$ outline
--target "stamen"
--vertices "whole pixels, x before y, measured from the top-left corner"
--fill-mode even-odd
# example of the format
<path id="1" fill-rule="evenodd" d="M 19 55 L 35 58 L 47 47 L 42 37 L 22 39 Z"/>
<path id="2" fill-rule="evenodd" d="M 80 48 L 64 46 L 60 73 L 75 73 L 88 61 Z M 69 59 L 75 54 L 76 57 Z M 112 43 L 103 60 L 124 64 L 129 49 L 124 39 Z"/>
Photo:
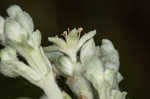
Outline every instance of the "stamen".
<path id="1" fill-rule="evenodd" d="M 64 31 L 63 34 L 65 36 L 69 35 L 68 34 L 67 31 Z"/>
<path id="2" fill-rule="evenodd" d="M 58 35 L 54 36 L 58 38 Z"/>
<path id="3" fill-rule="evenodd" d="M 67 28 L 68 33 L 71 31 L 69 30 L 71 29 Z"/>
<path id="4" fill-rule="evenodd" d="M 78 27 L 78 31 L 79 35 L 78 33 L 80 39 L 81 31 L 82 33 L 83 29 L 81 26 L 79 29 Z"/>
<path id="5" fill-rule="evenodd" d="M 99 52 L 98 55 L 99 57 L 103 55 Z"/>
<path id="6" fill-rule="evenodd" d="M 83 30 L 83 28 L 81 26 L 79 29 L 78 27 L 78 31 L 80 34 Z"/>

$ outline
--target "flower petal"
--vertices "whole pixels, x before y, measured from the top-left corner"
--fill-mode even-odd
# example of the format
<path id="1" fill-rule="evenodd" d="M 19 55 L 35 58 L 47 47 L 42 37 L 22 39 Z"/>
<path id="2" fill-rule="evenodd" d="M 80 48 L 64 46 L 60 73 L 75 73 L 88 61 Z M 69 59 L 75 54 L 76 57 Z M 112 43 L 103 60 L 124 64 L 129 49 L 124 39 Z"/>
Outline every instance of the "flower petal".
<path id="1" fill-rule="evenodd" d="M 57 45 L 58 47 L 63 48 L 66 46 L 66 42 L 64 40 L 57 37 L 49 37 L 48 40 L 53 43 Z"/>
<path id="2" fill-rule="evenodd" d="M 16 62 L 11 62 L 11 64 L 15 67 L 14 71 L 21 76 L 25 78 L 31 82 L 37 82 L 41 80 L 41 76 L 37 73 L 31 68 L 23 63 L 18 61 L 14 61 Z"/>
<path id="3" fill-rule="evenodd" d="M 41 43 L 41 34 L 39 30 L 34 31 L 32 34 L 31 33 L 28 41 L 28 44 L 32 46 L 34 48 L 39 48 L 39 47 Z"/>
<path id="4" fill-rule="evenodd" d="M 92 38 L 96 33 L 96 30 L 92 31 L 91 31 L 86 34 L 83 35 L 80 40 L 77 48 L 78 49 L 88 40 Z"/>
<path id="5" fill-rule="evenodd" d="M 43 48 L 44 52 L 45 52 L 58 51 L 59 50 L 57 46 L 55 45 L 50 45 L 52 46 L 48 46 Z"/>
<path id="6" fill-rule="evenodd" d="M 64 74 L 68 76 L 68 75 L 71 76 L 72 76 L 74 68 L 72 61 L 67 57 L 66 56 L 62 56 L 61 58 L 60 56 L 58 61 L 60 65 L 57 66 L 58 69 L 59 67 L 59 71 L 60 71 Z"/>
<path id="7" fill-rule="evenodd" d="M 90 60 L 90 58 L 92 58 L 95 54 L 96 50 L 95 43 L 93 39 L 91 39 L 88 41 L 82 46 L 80 54 L 80 60 L 83 64 L 84 63 Z"/>
<path id="8" fill-rule="evenodd" d="M 66 41 L 69 46 L 76 46 L 77 42 L 78 44 L 79 38 L 78 31 L 75 27 L 74 29 L 70 31 L 66 38 Z"/>

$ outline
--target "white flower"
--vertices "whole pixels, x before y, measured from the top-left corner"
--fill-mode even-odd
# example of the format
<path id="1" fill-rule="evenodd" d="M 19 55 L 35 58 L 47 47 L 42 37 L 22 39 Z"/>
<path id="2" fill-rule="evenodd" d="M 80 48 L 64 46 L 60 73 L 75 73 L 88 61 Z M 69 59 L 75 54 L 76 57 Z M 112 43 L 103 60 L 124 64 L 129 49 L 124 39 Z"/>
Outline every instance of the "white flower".
<path id="1" fill-rule="evenodd" d="M 119 82 L 123 79 L 122 75 L 118 72 L 119 68 L 119 56 L 117 51 L 110 40 L 104 39 L 102 40 L 102 44 L 100 47 L 95 45 L 93 38 L 97 31 L 92 31 L 85 34 L 80 38 L 80 34 L 83 29 L 82 28 L 76 29 L 63 33 L 64 39 L 56 37 L 49 37 L 49 41 L 55 44 L 44 49 L 48 55 L 47 56 L 51 59 L 49 61 L 44 52 L 41 46 L 41 34 L 39 30 L 34 31 L 34 27 L 32 19 L 29 14 L 24 11 L 17 5 L 13 5 L 8 8 L 7 12 L 9 16 L 5 19 L 0 16 L 0 40 L 5 47 L 4 49 L 0 50 L 0 72 L 4 75 L 10 77 L 15 77 L 20 76 L 24 78 L 33 84 L 41 88 L 45 93 L 41 99 L 72 99 L 67 93 L 61 91 L 55 82 L 55 78 L 53 74 L 54 69 L 60 75 L 66 77 L 66 83 L 72 91 L 78 98 L 99 99 L 125 99 L 127 93 L 119 91 Z M 17 55 L 21 55 L 25 60 L 28 63 L 26 64 L 18 59 Z M 53 70 L 50 61 L 53 62 L 54 68 Z M 27 99 L 25 98 L 19 98 L 22 99 Z M 80 52 L 80 55 L 77 53 Z"/>
<path id="2" fill-rule="evenodd" d="M 77 60 L 76 57 L 78 51 L 85 42 L 91 38 L 96 34 L 96 31 L 92 31 L 88 33 L 84 34 L 80 39 L 80 33 L 77 29 L 73 29 L 73 30 L 69 32 L 69 34 L 66 33 L 68 32 L 64 32 L 64 34 L 65 40 L 61 39 L 57 37 L 49 37 L 48 39 L 49 41 L 54 43 L 56 47 L 56 50 L 62 51 L 63 52 L 69 56 L 70 56 L 73 61 L 76 61 Z M 51 50 L 51 47 L 49 47 L 49 50 Z"/>

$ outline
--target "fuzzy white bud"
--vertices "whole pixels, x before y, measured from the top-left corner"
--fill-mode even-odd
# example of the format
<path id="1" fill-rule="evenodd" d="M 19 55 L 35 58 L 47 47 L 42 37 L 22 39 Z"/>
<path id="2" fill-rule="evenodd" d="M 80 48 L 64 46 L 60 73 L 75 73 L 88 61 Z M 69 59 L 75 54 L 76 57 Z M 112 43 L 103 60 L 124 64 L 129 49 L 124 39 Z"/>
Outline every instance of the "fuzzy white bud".
<path id="1" fill-rule="evenodd" d="M 103 39 L 102 41 L 101 50 L 102 56 L 102 60 L 104 64 L 106 69 L 108 69 L 106 68 L 112 69 L 116 71 L 118 71 L 120 63 L 119 60 L 119 56 L 117 51 L 114 47 L 111 41 L 107 39 Z"/>
<path id="2" fill-rule="evenodd" d="M 26 31 L 27 32 L 30 34 L 33 32 L 34 28 L 33 21 L 30 15 L 24 11 L 25 12 L 18 13 L 16 17 L 15 18 L 16 20 Z"/>
<path id="3" fill-rule="evenodd" d="M 0 53 L 0 55 L 1 61 L 5 61 L 12 60 L 17 60 L 17 58 L 16 51 L 12 48 L 8 46 L 6 48 L 1 50 Z"/>
<path id="4" fill-rule="evenodd" d="M 15 17 L 18 13 L 22 13 L 22 9 L 17 5 L 14 5 L 10 6 L 7 10 L 8 15 L 11 17 Z"/>
<path id="5" fill-rule="evenodd" d="M 23 40 L 27 39 L 27 32 L 21 27 L 19 23 L 14 20 L 10 18 L 9 17 L 6 21 L 4 30 L 7 38 L 12 41 L 21 42 Z"/>
<path id="6" fill-rule="evenodd" d="M 28 44 L 34 48 L 39 48 L 39 47 L 41 43 L 41 34 L 39 30 L 37 30 L 33 32 L 30 36 L 28 42 Z"/>
<path id="7" fill-rule="evenodd" d="M 0 72 L 4 75 L 10 77 L 16 77 L 19 75 L 15 73 L 14 70 L 14 66 L 13 66 L 7 62 L 12 61 L 17 61 L 18 60 L 16 55 L 16 51 L 10 47 L 8 45 L 6 48 L 1 50 L 0 53 L 1 62 L 0 63 Z"/>
<path id="8" fill-rule="evenodd" d="M 6 62 L 8 61 L 4 62 L 6 61 L 0 63 L 0 72 L 5 76 L 13 78 L 19 76 L 15 71 L 15 67 L 8 63 Z"/>

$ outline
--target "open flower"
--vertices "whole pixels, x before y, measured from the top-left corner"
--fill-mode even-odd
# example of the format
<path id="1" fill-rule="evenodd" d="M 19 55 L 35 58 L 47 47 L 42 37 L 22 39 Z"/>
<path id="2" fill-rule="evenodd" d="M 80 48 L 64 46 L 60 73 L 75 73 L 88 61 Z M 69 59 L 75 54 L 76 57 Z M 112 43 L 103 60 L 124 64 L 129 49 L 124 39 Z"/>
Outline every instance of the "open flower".
<path id="1" fill-rule="evenodd" d="M 74 29 L 71 31 L 69 31 L 68 35 L 67 32 L 64 32 L 64 34 L 65 40 L 62 39 L 57 37 L 49 37 L 48 39 L 49 41 L 54 43 L 55 45 L 51 47 L 51 46 L 46 48 L 47 51 L 56 50 L 57 50 L 61 51 L 69 56 L 70 56 L 73 61 L 76 61 L 76 56 L 78 51 L 85 42 L 91 38 L 96 34 L 96 31 L 95 30 L 85 34 L 80 38 L 80 31 L 76 30 L 78 29 Z"/>
<path id="2" fill-rule="evenodd" d="M 64 39 L 56 37 L 49 37 L 49 41 L 55 44 L 45 48 L 45 52 L 50 59 L 46 57 L 41 44 L 41 34 L 39 30 L 34 31 L 34 27 L 32 19 L 29 14 L 24 11 L 17 5 L 13 5 L 8 8 L 7 12 L 9 16 L 5 19 L 2 17 L 0 17 L 0 40 L 5 47 L 5 48 L 0 50 L 0 72 L 4 75 L 10 77 L 14 77 L 21 76 L 39 87 L 47 94 L 40 98 L 43 99 L 71 99 L 71 97 L 66 93 L 60 90 L 55 81 L 55 77 L 54 72 L 66 78 L 66 83 L 72 91 L 79 99 L 83 98 L 84 99 L 125 99 L 126 95 L 126 92 L 120 92 L 118 84 L 123 79 L 121 74 L 119 72 L 119 56 L 117 51 L 110 40 L 106 39 L 102 40 L 102 46 L 96 46 L 93 38 L 97 31 L 92 31 L 85 34 L 80 38 L 80 34 L 83 29 L 81 28 L 72 30 L 67 32 L 65 31 L 63 34 Z M 18 55 L 22 56 L 26 62 L 22 61 L 18 59 Z M 55 66 L 52 69 L 50 61 Z M 79 56 L 77 53 L 80 51 Z"/>

